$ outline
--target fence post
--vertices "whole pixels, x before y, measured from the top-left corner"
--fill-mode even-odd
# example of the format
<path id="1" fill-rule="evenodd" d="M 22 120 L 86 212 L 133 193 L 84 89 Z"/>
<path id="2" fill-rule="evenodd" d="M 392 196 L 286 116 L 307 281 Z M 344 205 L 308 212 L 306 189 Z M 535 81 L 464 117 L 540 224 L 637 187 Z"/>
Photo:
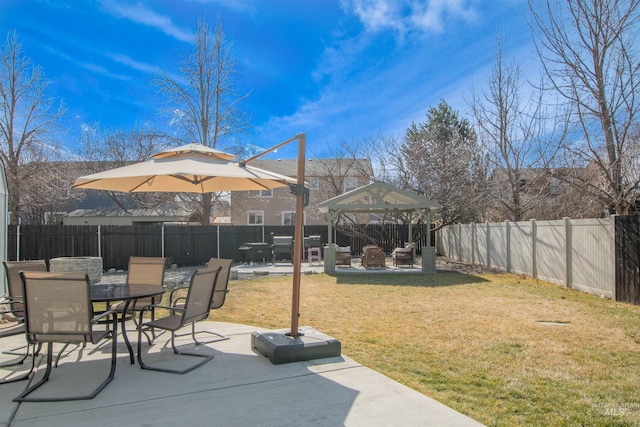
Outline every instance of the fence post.
<path id="1" fill-rule="evenodd" d="M 101 247 L 101 227 L 99 224 L 97 229 L 98 249 L 98 257 L 102 258 Z"/>
<path id="2" fill-rule="evenodd" d="M 161 257 L 165 257 L 165 225 L 164 222 L 161 226 Z"/>
<path id="3" fill-rule="evenodd" d="M 535 219 L 530 219 L 531 229 L 531 235 L 532 239 L 531 243 L 532 257 L 532 278 L 537 278 L 537 255 L 536 251 L 537 245 L 537 225 Z"/>
<path id="4" fill-rule="evenodd" d="M 612 252 L 612 257 L 610 261 L 614 268 L 611 277 L 612 284 L 609 286 L 612 290 L 612 301 L 618 301 L 617 296 L 616 269 L 617 265 L 616 254 L 616 246 L 615 242 L 616 238 L 615 234 L 616 232 L 616 219 L 617 213 L 609 216 L 610 241 L 610 245 L 612 246 L 611 254 Z"/>
<path id="5" fill-rule="evenodd" d="M 462 224 L 458 223 L 457 225 L 458 231 L 457 235 L 458 239 L 457 243 L 457 257 L 458 261 L 462 261 Z"/>
<path id="6" fill-rule="evenodd" d="M 563 219 L 564 223 L 565 245 L 565 284 L 564 282 L 566 288 L 571 288 L 572 282 L 572 272 L 573 268 L 572 261 L 572 232 L 570 218 L 565 216 Z"/>
<path id="7" fill-rule="evenodd" d="M 476 222 L 472 223 L 472 228 L 471 233 L 472 231 L 471 242 L 471 261 L 472 265 L 476 265 L 476 259 L 475 255 L 476 249 L 476 240 L 477 242 L 476 233 Z"/>
<path id="8" fill-rule="evenodd" d="M 491 253 L 491 249 L 490 251 L 491 246 L 490 227 L 488 220 L 487 219 L 486 226 L 486 261 L 487 265 L 485 266 L 490 267 L 491 265 L 491 258 L 490 260 Z"/>
<path id="9" fill-rule="evenodd" d="M 505 224 L 505 235 L 506 259 L 505 258 L 506 265 L 506 270 L 507 272 L 511 272 L 512 267 L 511 256 L 511 250 L 510 221 L 506 219 Z"/>
<path id="10" fill-rule="evenodd" d="M 217 225 L 216 234 L 217 246 L 217 250 L 216 254 L 217 258 L 220 258 L 220 227 L 221 226 Z"/>

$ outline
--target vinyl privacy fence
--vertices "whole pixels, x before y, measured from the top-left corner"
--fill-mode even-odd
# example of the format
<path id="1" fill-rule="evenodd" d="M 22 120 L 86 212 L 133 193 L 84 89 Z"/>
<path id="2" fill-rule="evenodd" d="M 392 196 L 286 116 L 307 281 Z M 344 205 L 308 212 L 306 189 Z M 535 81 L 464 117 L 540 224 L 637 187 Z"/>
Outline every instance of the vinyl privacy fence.
<path id="1" fill-rule="evenodd" d="M 436 246 L 439 255 L 474 264 L 496 268 L 509 272 L 524 275 L 615 300 L 616 283 L 615 216 L 602 219 L 566 219 L 550 221 L 528 221 L 516 222 L 457 224 L 442 228 L 436 234 Z"/>

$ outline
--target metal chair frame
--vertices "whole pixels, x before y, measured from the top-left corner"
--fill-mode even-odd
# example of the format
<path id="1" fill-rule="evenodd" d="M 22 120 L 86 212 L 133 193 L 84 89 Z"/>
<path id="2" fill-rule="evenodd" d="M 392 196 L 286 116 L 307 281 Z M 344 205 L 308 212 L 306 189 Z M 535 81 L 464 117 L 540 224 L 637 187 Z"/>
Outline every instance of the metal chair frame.
<path id="1" fill-rule="evenodd" d="M 47 266 L 45 260 L 26 260 L 22 261 L 3 261 L 7 281 L 8 293 L 8 297 L 4 300 L 12 308 L 4 313 L 11 313 L 17 318 L 20 323 L 24 323 L 24 313 L 22 299 L 22 284 L 20 275 L 20 271 L 47 271 Z M 28 357 L 28 345 L 5 350 L 2 352 L 5 354 Z M 26 347 L 26 353 L 24 350 Z"/>
<path id="2" fill-rule="evenodd" d="M 216 282 L 210 308 L 212 310 L 218 309 L 222 307 L 225 301 L 228 290 L 230 271 L 233 260 L 227 259 L 211 258 L 207 264 L 206 269 L 220 269 Z M 194 342 L 198 345 L 208 344 L 231 339 L 229 337 L 214 331 L 203 330 L 195 332 L 195 324 L 192 324 L 192 329 L 190 334 Z M 179 297 L 174 300 L 174 293 L 187 288 L 183 287 L 172 290 L 170 294 L 170 306 L 180 308 L 184 304 L 177 304 L 180 300 L 185 300 L 186 297 Z M 197 341 L 196 334 L 209 334 L 217 338 L 206 341 Z M 184 334 L 177 334 L 174 336 L 178 337 L 190 335 L 186 333 Z"/>
<path id="3" fill-rule="evenodd" d="M 185 374 L 203 365 L 216 356 L 182 351 L 175 346 L 176 331 L 191 323 L 192 327 L 195 322 L 207 319 L 211 308 L 211 303 L 218 275 L 222 267 L 215 269 L 206 269 L 196 270 L 192 276 L 183 308 L 158 305 L 149 305 L 142 308 L 139 315 L 138 340 L 138 361 L 142 369 L 147 369 L 170 373 Z M 174 354 L 203 358 L 204 360 L 183 370 L 164 368 L 150 365 L 144 362 L 142 355 L 142 334 L 147 330 L 152 330 L 156 328 L 171 331 L 171 346 Z M 159 308 L 170 310 L 170 315 L 160 319 L 143 322 L 144 313 Z M 194 333 L 192 335 L 197 346 Z M 203 299 L 207 303 L 202 303 Z"/>
<path id="4" fill-rule="evenodd" d="M 34 345 L 40 345 L 47 342 L 47 355 L 46 370 L 41 380 L 29 387 L 12 401 L 16 402 L 46 402 L 80 400 L 93 399 L 114 377 L 116 368 L 117 352 L 117 313 L 112 310 L 106 311 L 94 317 L 89 288 L 90 284 L 88 275 L 68 273 L 26 272 L 20 272 L 22 278 L 23 288 L 25 319 L 25 329 L 28 343 Z M 104 339 L 111 339 L 112 343 L 110 371 L 107 378 L 89 394 L 78 396 L 30 397 L 28 396 L 48 381 L 52 370 L 53 362 L 53 342 L 67 343 L 72 342 L 96 344 Z M 86 323 L 79 323 L 78 326 L 89 328 L 85 331 L 79 331 L 57 330 L 55 321 L 48 320 L 46 330 L 39 325 L 48 313 L 42 313 L 36 308 L 30 307 L 30 304 L 36 304 L 39 287 L 68 289 L 72 286 L 71 290 L 80 294 L 79 299 L 86 296 L 86 306 L 82 302 L 82 307 L 86 308 Z M 104 331 L 93 331 L 93 325 L 106 325 Z M 36 351 L 32 355 L 32 370 L 35 366 Z M 57 301 L 58 307 L 64 307 L 63 303 Z M 105 323 L 104 319 L 111 317 L 109 322 Z M 73 309 L 70 302 L 69 307 Z M 80 304 L 79 300 L 75 303 Z"/>

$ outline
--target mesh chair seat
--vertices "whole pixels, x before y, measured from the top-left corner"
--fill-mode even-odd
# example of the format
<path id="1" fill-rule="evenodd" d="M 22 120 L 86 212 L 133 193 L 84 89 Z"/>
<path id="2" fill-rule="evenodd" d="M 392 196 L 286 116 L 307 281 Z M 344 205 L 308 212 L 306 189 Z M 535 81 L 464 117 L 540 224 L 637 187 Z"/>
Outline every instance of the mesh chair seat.
<path id="1" fill-rule="evenodd" d="M 169 316 L 151 321 L 145 323 L 146 326 L 151 327 L 156 327 L 162 329 L 171 331 L 175 331 L 182 327 L 181 325 L 182 319 L 182 315 L 169 315 Z"/>

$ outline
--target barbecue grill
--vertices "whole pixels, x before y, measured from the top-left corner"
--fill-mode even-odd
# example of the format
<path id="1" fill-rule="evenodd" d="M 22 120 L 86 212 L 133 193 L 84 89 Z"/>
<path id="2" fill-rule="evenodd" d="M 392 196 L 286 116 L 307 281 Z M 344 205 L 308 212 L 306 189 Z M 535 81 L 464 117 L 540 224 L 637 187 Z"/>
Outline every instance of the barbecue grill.
<path id="1" fill-rule="evenodd" d="M 273 254 L 274 262 L 278 260 L 285 259 L 293 261 L 293 236 L 273 236 Z"/>
<path id="2" fill-rule="evenodd" d="M 238 249 L 240 253 L 241 259 L 246 265 L 250 262 L 266 262 L 266 260 L 270 260 L 272 256 L 272 252 L 271 248 L 268 244 L 259 242 L 257 243 L 243 243 Z"/>
<path id="3" fill-rule="evenodd" d="M 321 236 L 317 235 L 312 236 L 304 237 L 303 250 L 303 258 L 307 259 L 308 249 L 311 248 L 321 248 Z"/>
<path id="4" fill-rule="evenodd" d="M 305 252 L 308 248 L 316 247 L 320 247 L 321 245 L 321 236 L 317 235 L 313 236 L 304 237 L 304 248 Z"/>

